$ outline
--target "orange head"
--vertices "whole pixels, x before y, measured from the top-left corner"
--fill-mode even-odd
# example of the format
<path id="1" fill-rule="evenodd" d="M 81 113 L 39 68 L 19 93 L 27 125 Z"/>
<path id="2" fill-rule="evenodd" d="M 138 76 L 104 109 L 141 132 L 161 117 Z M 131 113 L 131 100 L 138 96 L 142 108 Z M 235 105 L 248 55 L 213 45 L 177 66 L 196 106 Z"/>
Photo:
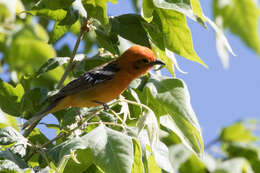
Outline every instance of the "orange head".
<path id="1" fill-rule="evenodd" d="M 126 72 L 133 76 L 134 77 L 138 77 L 150 70 L 153 66 L 157 64 L 162 65 L 166 65 L 161 61 L 156 59 L 155 55 L 154 54 L 151 49 L 148 48 L 143 46 L 135 45 L 126 50 L 120 57 L 118 61 L 119 63 L 120 68 L 126 70 Z"/>

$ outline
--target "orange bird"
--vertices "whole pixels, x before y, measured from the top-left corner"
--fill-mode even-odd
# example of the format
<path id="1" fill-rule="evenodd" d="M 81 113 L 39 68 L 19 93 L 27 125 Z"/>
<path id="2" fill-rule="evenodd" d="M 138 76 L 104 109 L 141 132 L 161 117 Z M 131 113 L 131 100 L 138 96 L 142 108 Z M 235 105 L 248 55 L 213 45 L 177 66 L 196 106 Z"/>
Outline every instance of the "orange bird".
<path id="1" fill-rule="evenodd" d="M 37 115 L 33 117 L 23 124 L 23 128 L 28 129 L 33 129 L 42 118 L 49 113 L 55 112 L 69 107 L 89 107 L 101 105 L 105 105 L 105 103 L 109 102 L 118 97 L 129 85 L 133 80 L 139 77 L 149 71 L 155 64 L 162 65 L 166 65 L 161 61 L 156 59 L 155 55 L 149 48 L 137 45 L 133 46 L 124 52 L 118 59 L 97 67 L 91 70 L 84 73 L 84 74 L 68 83 L 68 84 L 59 91 L 56 95 L 52 96 L 54 101 L 47 107 Z"/>

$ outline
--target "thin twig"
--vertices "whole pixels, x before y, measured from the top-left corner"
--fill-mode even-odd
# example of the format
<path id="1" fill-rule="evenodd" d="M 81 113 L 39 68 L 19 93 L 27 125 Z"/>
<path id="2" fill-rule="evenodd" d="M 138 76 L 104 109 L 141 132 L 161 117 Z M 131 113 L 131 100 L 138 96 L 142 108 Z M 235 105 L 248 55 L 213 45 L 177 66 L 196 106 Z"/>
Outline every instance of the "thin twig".
<path id="1" fill-rule="evenodd" d="M 90 125 L 103 124 L 110 125 L 122 127 L 123 128 L 122 124 L 115 123 L 111 122 L 91 122 L 87 124 Z"/>
<path id="2" fill-rule="evenodd" d="M 72 53 L 70 57 L 70 60 L 68 66 L 57 86 L 58 89 L 61 88 L 61 87 L 67 76 L 72 69 L 74 65 L 73 59 L 74 61 L 74 59 L 78 48 L 83 35 L 84 31 L 85 30 L 81 29 L 75 45 Z"/>
<path id="3" fill-rule="evenodd" d="M 132 101 L 125 99 L 120 99 L 120 100 L 128 103 L 131 104 L 143 107 L 149 111 L 152 111 L 151 108 L 150 108 L 146 105 L 140 103 L 134 102 L 136 101 Z"/>
<path id="4" fill-rule="evenodd" d="M 204 150 L 206 150 L 210 148 L 214 145 L 219 142 L 219 138 L 216 138 L 214 139 L 207 144 L 206 144 L 204 148 L 206 149 Z"/>
<path id="5" fill-rule="evenodd" d="M 110 111 L 114 114 L 112 115 L 114 115 L 124 124 L 122 125 L 126 125 L 124 121 L 122 119 L 115 111 L 111 109 Z"/>

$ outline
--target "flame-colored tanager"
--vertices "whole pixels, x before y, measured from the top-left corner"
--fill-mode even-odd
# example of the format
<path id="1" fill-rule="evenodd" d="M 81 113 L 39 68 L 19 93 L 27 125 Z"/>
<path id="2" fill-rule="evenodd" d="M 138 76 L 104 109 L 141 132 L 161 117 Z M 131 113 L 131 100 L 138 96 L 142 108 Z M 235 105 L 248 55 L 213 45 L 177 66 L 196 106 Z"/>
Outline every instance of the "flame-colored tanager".
<path id="1" fill-rule="evenodd" d="M 88 107 L 97 106 L 111 101 L 119 96 L 129 85 L 133 80 L 139 77 L 149 71 L 155 64 L 164 65 L 162 61 L 156 59 L 155 55 L 149 48 L 142 46 L 137 45 L 133 46 L 124 52 L 118 59 L 97 67 L 85 73 L 79 77 L 73 80 L 60 90 L 56 95 L 52 96 L 54 101 L 49 106 L 37 115 L 33 117 L 25 123 L 24 122 L 23 128 L 34 128 L 35 126 L 46 114 L 54 112 L 70 107 Z"/>

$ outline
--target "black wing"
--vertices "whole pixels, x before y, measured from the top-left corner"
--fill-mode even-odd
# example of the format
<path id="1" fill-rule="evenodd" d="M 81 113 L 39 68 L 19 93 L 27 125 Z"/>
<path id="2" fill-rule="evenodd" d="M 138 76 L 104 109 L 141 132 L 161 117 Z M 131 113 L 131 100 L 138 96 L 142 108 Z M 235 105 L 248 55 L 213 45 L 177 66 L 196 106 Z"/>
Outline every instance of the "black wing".
<path id="1" fill-rule="evenodd" d="M 79 77 L 75 79 L 70 82 L 64 87 L 55 95 L 52 97 L 56 100 L 58 100 L 66 96 L 77 92 L 83 90 L 88 89 L 96 85 L 97 84 L 105 82 L 111 80 L 115 74 L 117 72 L 120 70 L 118 66 L 118 65 L 117 61 L 112 61 L 114 62 L 107 63 L 101 66 L 95 68 L 85 73 Z"/>

